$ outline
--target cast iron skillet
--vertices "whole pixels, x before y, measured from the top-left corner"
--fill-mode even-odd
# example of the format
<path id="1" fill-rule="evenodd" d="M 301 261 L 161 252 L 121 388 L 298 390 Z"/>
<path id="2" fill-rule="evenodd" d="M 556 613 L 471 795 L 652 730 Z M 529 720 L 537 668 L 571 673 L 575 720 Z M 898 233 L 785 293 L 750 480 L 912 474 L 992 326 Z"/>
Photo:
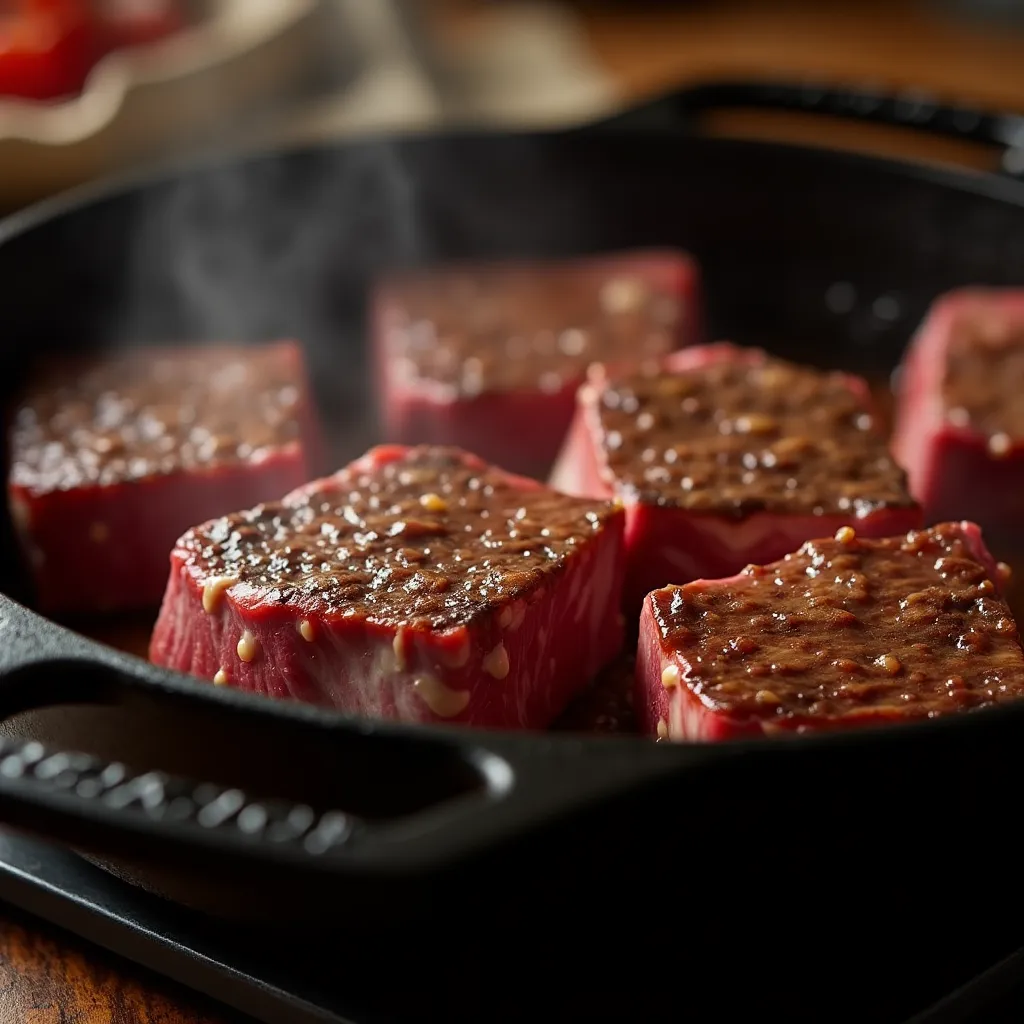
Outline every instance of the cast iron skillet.
<path id="1" fill-rule="evenodd" d="M 643 962 L 646 981 L 628 974 L 629 1002 L 674 1007 L 687 970 L 686 1000 L 711 993 L 722 1007 L 782 1005 L 793 1018 L 839 985 L 845 995 L 828 1019 L 878 1002 L 894 979 L 962 953 L 969 935 L 996 935 L 1018 915 L 1024 893 L 1012 854 L 1024 753 L 1024 705 L 926 724 L 821 738 L 689 747 L 615 738 L 490 733 L 369 723 L 197 683 L 84 639 L 26 610 L 8 521 L 1 522 L 0 710 L 11 738 L 0 739 L 0 817 L 90 852 L 147 887 L 218 914 L 274 920 L 276 928 L 316 929 L 339 948 L 384 951 L 409 988 L 459 990 L 516 956 L 516 983 L 502 974 L 505 1010 L 544 964 L 551 975 L 578 956 L 601 974 L 600 1007 L 631 952 Z M 690 130 L 699 112 L 720 105 L 788 107 L 891 122 L 1005 146 L 1024 140 L 1021 119 L 940 108 L 922 100 L 799 88 L 723 84 L 665 98 L 597 125 L 539 135 L 471 132 L 318 146 L 192 167 L 130 184 L 84 190 L 10 219 L 0 229 L 1 383 L 9 394 L 34 356 L 59 348 L 290 335 L 305 341 L 339 464 L 376 438 L 361 318 L 366 285 L 381 269 L 456 258 L 571 254 L 646 245 L 681 245 L 697 255 L 705 273 L 710 333 L 825 366 L 888 374 L 931 298 L 952 286 L 1024 284 L 1024 185 L 1008 176 L 965 174 L 786 146 L 700 138 Z M 460 943 L 440 934 L 462 926 Z"/>

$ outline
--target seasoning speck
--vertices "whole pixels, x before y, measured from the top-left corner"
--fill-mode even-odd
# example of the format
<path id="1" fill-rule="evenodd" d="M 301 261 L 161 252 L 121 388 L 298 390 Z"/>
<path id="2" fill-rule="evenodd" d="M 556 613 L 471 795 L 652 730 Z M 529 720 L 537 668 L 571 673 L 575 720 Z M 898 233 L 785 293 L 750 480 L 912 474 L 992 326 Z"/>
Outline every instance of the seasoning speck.
<path id="1" fill-rule="evenodd" d="M 420 503 L 427 511 L 438 513 L 446 512 L 448 507 L 447 502 L 436 493 L 428 493 L 421 496 Z"/>
<path id="2" fill-rule="evenodd" d="M 988 442 L 988 450 L 991 455 L 996 458 L 1001 458 L 1006 456 L 1010 451 L 1012 447 L 1012 442 L 1010 437 L 1006 433 L 1000 432 L 989 437 Z"/>
<path id="3" fill-rule="evenodd" d="M 681 674 L 677 665 L 668 665 L 663 670 L 661 677 L 662 683 L 665 688 L 669 689 L 678 685 L 680 681 Z"/>
<path id="4" fill-rule="evenodd" d="M 405 656 L 404 645 L 404 635 L 403 631 L 400 627 L 396 633 L 392 643 L 395 660 L 395 667 L 398 672 L 404 672 L 408 668 Z"/>
<path id="5" fill-rule="evenodd" d="M 895 656 L 891 654 L 886 654 L 879 656 L 876 660 L 876 664 L 891 676 L 898 675 L 902 669 L 902 665 L 899 659 Z"/>
<path id="6" fill-rule="evenodd" d="M 259 647 L 258 642 L 249 630 L 245 630 L 238 642 L 237 647 L 237 653 L 240 660 L 247 663 L 252 661 L 256 656 Z"/>
<path id="7" fill-rule="evenodd" d="M 835 535 L 836 540 L 845 545 L 850 545 L 856 541 L 856 532 L 851 526 L 843 526 L 838 529 Z"/>
<path id="8" fill-rule="evenodd" d="M 470 694 L 468 690 L 455 690 L 447 686 L 440 680 L 432 676 L 424 676 L 414 680 L 413 687 L 434 714 L 443 718 L 451 718 L 465 710 L 470 701 Z"/>
<path id="9" fill-rule="evenodd" d="M 508 676 L 510 668 L 510 663 L 507 651 L 503 643 L 499 643 L 483 658 L 483 667 L 486 672 L 496 679 L 501 680 Z"/>
<path id="10" fill-rule="evenodd" d="M 601 290 L 600 297 L 601 305 L 607 312 L 615 314 L 625 313 L 640 307 L 646 298 L 646 290 L 642 282 L 634 278 L 627 278 L 614 278 L 605 283 Z"/>
<path id="11" fill-rule="evenodd" d="M 749 414 L 738 417 L 735 422 L 736 431 L 743 434 L 761 434 L 770 433 L 777 428 L 777 422 L 770 416 L 759 414 Z"/>
<path id="12" fill-rule="evenodd" d="M 658 740 L 662 740 L 667 739 L 669 734 L 667 722 L 663 719 L 659 719 L 657 726 L 657 734 Z"/>
<path id="13" fill-rule="evenodd" d="M 202 598 L 202 608 L 208 614 L 213 613 L 219 605 L 222 594 L 238 581 L 235 577 L 218 576 L 207 579 L 203 587 Z"/>
<path id="14" fill-rule="evenodd" d="M 312 643 L 315 638 L 315 632 L 313 624 L 310 620 L 304 619 L 300 622 L 299 629 L 300 634 L 305 641 Z"/>
<path id="15" fill-rule="evenodd" d="M 223 668 L 219 668 L 213 678 L 214 685 L 225 685 L 228 680 L 226 672 Z"/>

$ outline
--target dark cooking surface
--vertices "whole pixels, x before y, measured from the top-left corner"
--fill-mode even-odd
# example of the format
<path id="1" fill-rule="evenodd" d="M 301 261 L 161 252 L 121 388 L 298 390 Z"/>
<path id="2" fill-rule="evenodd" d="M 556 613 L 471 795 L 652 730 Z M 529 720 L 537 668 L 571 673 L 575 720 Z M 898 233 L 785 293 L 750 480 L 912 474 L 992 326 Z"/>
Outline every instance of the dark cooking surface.
<path id="1" fill-rule="evenodd" d="M 1016 311 L 997 307 L 983 313 L 968 308 L 961 310 L 953 326 L 948 349 L 942 395 L 948 421 L 956 427 L 967 427 L 988 438 L 988 449 L 995 458 L 1007 454 L 1024 435 L 1024 405 L 1021 401 L 1021 387 L 1024 380 L 1024 310 Z"/>
<path id="2" fill-rule="evenodd" d="M 659 265 L 659 257 L 650 258 L 655 272 L 645 268 L 643 257 L 591 263 L 453 269 L 412 275 L 389 282 L 380 300 L 382 338 L 388 357 L 396 361 L 397 373 L 411 383 L 420 380 L 436 383 L 462 397 L 472 397 L 487 391 L 537 388 L 545 392 L 558 392 L 568 382 L 581 377 L 590 361 L 620 357 L 623 352 L 657 356 L 675 348 L 685 319 L 691 315 L 678 286 L 673 288 L 675 255 L 667 255 L 667 274 Z"/>
<path id="3" fill-rule="evenodd" d="M 958 527 L 947 524 L 900 538 L 864 540 L 847 526 L 834 537 L 806 543 L 794 556 L 766 567 L 752 567 L 730 582 L 669 588 L 656 592 L 652 603 L 664 657 L 679 654 L 690 667 L 689 686 L 708 709 L 738 720 L 758 719 L 767 726 L 845 719 L 923 718 L 1024 697 L 1024 659 L 1015 625 L 992 580 Z M 684 685 L 677 674 L 662 684 Z"/>
<path id="4" fill-rule="evenodd" d="M 591 688 L 574 701 L 554 726 L 553 730 L 583 733 L 631 733 L 635 731 L 635 717 L 633 709 L 633 682 L 636 656 L 628 649 L 601 672 Z"/>
<path id="5" fill-rule="evenodd" d="M 839 373 L 824 374 L 780 360 L 759 360 L 754 353 L 738 352 L 702 367 L 654 375 L 640 371 L 614 380 L 601 392 L 598 408 L 605 457 L 620 492 L 649 503 L 701 511 L 727 511 L 738 516 L 761 509 L 779 513 L 812 512 L 818 515 L 853 512 L 863 516 L 881 508 L 912 506 L 903 471 L 891 459 L 863 396 L 853 392 L 848 379 Z"/>

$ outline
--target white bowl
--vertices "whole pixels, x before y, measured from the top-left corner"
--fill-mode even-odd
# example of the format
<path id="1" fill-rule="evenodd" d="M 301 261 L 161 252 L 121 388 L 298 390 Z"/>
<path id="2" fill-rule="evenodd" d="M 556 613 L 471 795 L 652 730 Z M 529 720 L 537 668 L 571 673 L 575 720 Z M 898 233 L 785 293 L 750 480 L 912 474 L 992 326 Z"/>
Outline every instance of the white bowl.
<path id="1" fill-rule="evenodd" d="M 48 104 L 0 98 L 0 205 L 8 209 L 95 177 L 217 139 L 264 106 L 269 106 L 310 75 L 312 52 L 320 51 L 336 26 L 331 0 L 205 0 L 205 15 L 197 25 L 147 48 L 113 52 L 95 66 L 80 96 Z"/>

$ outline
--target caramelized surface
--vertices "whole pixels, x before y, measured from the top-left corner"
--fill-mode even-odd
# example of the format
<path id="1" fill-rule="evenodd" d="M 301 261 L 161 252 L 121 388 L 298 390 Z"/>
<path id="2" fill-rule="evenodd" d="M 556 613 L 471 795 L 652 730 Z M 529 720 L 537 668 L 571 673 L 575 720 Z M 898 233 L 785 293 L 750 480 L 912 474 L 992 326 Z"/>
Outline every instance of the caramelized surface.
<path id="1" fill-rule="evenodd" d="M 204 578 L 229 577 L 249 586 L 251 595 L 283 603 L 295 601 L 320 614 L 345 614 L 395 626 L 415 620 L 439 629 L 466 622 L 480 611 L 538 595 L 543 584 L 562 570 L 577 548 L 602 530 L 609 517 L 620 514 L 610 502 L 571 498 L 540 486 L 526 488 L 501 471 L 466 458 L 456 449 L 422 447 L 411 449 L 403 458 L 380 465 L 367 461 L 345 470 L 296 498 L 229 515 L 190 531 L 180 542 L 188 563 Z M 235 586 L 231 597 L 245 601 L 245 590 Z"/>
<path id="2" fill-rule="evenodd" d="M 626 652 L 621 660 L 603 673 L 601 679 L 569 709 L 557 727 L 563 731 L 633 732 L 632 711 L 630 705 L 630 687 L 633 665 L 633 652 Z M 145 657 L 156 610 L 151 614 L 128 618 L 68 621 L 68 625 L 93 638 L 130 653 Z M 1024 577 L 1018 570 L 1011 579 L 1008 600 L 1015 615 L 1024 615 Z M 875 400 L 883 414 L 889 412 L 892 402 L 892 393 L 887 377 L 872 381 Z M 997 549 L 993 553 L 1014 566 L 1024 565 L 1024 552 L 1018 548 Z M 884 424 L 888 428 L 888 415 Z"/>
<path id="3" fill-rule="evenodd" d="M 155 351 L 140 349 L 84 360 L 67 359 L 48 365 L 32 380 L 15 414 L 11 437 L 11 482 L 41 492 L 93 484 L 108 485 L 179 471 L 203 470 L 239 462 L 257 462 L 271 451 L 300 439 L 301 380 L 297 378 L 301 365 L 291 344 L 258 347 L 213 347 Z"/>
<path id="4" fill-rule="evenodd" d="M 799 552 L 767 567 L 748 567 L 736 580 L 683 586 L 656 592 L 655 613 L 666 655 L 679 651 L 693 667 L 691 686 L 705 704 L 736 717 L 839 716 L 868 712 L 920 718 L 1024 697 L 1024 657 L 1010 611 L 954 526 L 947 524 L 900 538 L 861 540 L 841 529 L 837 538 L 806 543 Z"/>
<path id="5" fill-rule="evenodd" d="M 619 270 L 608 270 L 611 261 L 591 264 L 582 261 L 531 266 L 496 266 L 423 272 L 392 281 L 385 294 L 384 344 L 399 373 L 410 381 L 425 380 L 448 387 L 454 393 L 468 398 L 492 390 L 531 389 L 554 392 L 579 379 L 592 361 L 654 357 L 673 350 L 686 312 L 678 295 L 658 286 L 625 262 Z"/>
<path id="6" fill-rule="evenodd" d="M 611 382 L 599 397 L 600 428 L 608 466 L 622 494 L 648 503 L 742 515 L 760 509 L 785 513 L 825 514 L 854 512 L 860 516 L 880 508 L 911 505 L 904 474 L 889 456 L 884 437 L 861 400 L 841 374 L 819 372 L 767 357 L 764 361 L 730 360 L 688 371 L 653 375 L 640 372 Z"/>
<path id="7" fill-rule="evenodd" d="M 968 427 L 989 439 L 989 446 L 994 455 L 1006 454 L 1013 442 L 1024 440 L 1024 404 L 1020 401 L 1024 383 L 1024 315 L 997 308 L 988 308 L 965 312 L 954 326 L 947 355 L 946 371 L 943 383 L 943 397 L 947 417 L 955 426 Z"/>

